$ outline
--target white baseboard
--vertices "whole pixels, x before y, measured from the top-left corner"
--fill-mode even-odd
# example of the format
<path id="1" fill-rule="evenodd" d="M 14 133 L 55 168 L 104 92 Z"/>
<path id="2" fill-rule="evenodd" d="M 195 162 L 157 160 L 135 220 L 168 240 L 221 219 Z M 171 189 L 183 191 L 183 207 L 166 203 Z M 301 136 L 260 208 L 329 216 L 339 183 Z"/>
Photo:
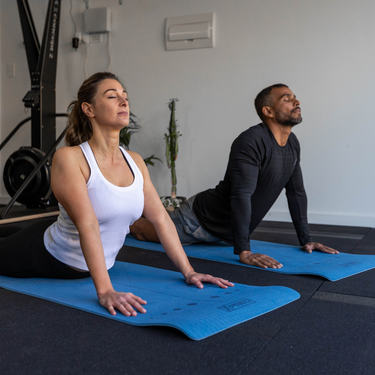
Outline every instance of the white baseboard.
<path id="1" fill-rule="evenodd" d="M 316 213 L 308 213 L 308 220 L 310 224 L 336 225 L 351 226 L 368 227 L 375 228 L 375 216 L 356 215 L 338 214 Z M 271 211 L 265 216 L 264 220 L 273 221 L 291 222 L 289 211 Z"/>

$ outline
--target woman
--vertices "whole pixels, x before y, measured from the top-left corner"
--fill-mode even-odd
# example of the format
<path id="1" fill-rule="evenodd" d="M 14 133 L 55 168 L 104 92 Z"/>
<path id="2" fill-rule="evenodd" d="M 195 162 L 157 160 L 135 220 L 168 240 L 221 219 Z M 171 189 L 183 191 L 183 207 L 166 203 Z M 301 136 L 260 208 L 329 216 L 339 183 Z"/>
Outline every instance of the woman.
<path id="1" fill-rule="evenodd" d="M 181 245 L 174 225 L 163 207 L 150 179 L 147 168 L 139 155 L 133 152 L 127 152 L 119 146 L 119 131 L 129 124 L 129 107 L 127 93 L 116 76 L 111 73 L 106 72 L 95 74 L 83 82 L 76 99 L 69 105 L 70 113 L 66 141 L 68 147 L 59 148 L 54 155 L 52 166 L 52 189 L 59 202 L 60 214 L 56 222 L 49 226 L 49 221 L 41 222 L 3 240 L 0 244 L 0 274 L 13 277 L 30 277 L 75 278 L 92 277 L 100 304 L 115 316 L 117 310 L 127 316 L 136 316 L 138 311 L 144 314 L 146 301 L 130 293 L 118 292 L 113 289 L 107 270 L 111 268 L 129 230 L 129 226 L 143 214 L 154 226 L 166 252 L 175 265 L 185 278 L 187 283 L 202 288 L 202 282 L 211 282 L 223 288 L 234 285 L 226 280 L 198 273 L 193 270 Z"/>

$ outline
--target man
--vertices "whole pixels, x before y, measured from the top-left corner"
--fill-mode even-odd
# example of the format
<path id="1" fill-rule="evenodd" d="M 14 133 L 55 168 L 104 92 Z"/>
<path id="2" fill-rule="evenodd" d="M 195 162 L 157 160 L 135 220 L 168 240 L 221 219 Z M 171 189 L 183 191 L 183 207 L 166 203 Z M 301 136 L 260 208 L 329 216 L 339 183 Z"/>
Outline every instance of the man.
<path id="1" fill-rule="evenodd" d="M 290 89 L 285 84 L 276 84 L 262 90 L 255 99 L 255 109 L 263 122 L 245 131 L 233 142 L 225 177 L 215 188 L 200 193 L 184 202 L 180 208 L 169 214 L 175 224 L 182 243 L 224 241 L 234 245 L 234 254 L 238 254 L 242 263 L 267 268 L 281 268 L 282 264 L 267 255 L 252 252 L 250 246 L 250 235 L 259 224 L 277 199 L 281 192 L 285 187 L 290 214 L 303 250 L 310 253 L 314 250 L 335 254 L 339 251 L 311 241 L 307 219 L 307 198 L 304 188 L 300 163 L 300 147 L 296 136 L 291 132 L 293 127 L 302 121 L 300 103 Z M 158 236 L 151 224 L 144 219 L 140 219 L 131 227 L 131 231 L 138 239 L 158 242 Z"/>

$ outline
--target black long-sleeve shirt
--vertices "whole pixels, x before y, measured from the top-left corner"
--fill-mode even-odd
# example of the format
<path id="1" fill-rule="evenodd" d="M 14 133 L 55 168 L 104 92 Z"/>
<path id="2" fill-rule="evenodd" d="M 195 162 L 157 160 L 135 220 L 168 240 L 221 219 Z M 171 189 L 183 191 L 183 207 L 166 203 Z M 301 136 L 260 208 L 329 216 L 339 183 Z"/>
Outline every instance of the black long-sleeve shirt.
<path id="1" fill-rule="evenodd" d="M 285 146 L 280 146 L 267 126 L 263 122 L 246 130 L 233 142 L 224 179 L 214 189 L 210 189 L 198 194 L 194 200 L 193 210 L 203 228 L 218 238 L 234 245 L 234 253 L 238 254 L 242 251 L 250 249 L 250 235 L 259 224 L 279 196 L 283 188 L 285 188 L 290 212 L 301 246 L 311 241 L 307 220 L 307 198 L 304 188 L 300 163 L 300 148 L 299 143 L 295 135 L 291 133 Z"/>

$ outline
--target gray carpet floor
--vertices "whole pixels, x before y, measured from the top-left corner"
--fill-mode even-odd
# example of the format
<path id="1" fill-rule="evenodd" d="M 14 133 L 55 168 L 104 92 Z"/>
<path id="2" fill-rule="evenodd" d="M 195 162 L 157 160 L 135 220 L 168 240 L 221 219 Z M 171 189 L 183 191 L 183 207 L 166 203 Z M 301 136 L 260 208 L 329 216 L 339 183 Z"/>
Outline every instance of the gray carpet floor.
<path id="1" fill-rule="evenodd" d="M 280 285 L 292 288 L 300 293 L 300 299 L 284 307 L 198 342 L 189 339 L 177 330 L 163 327 L 135 327 L 39 299 L 0 289 L 0 375 L 67 374 L 232 374 L 373 374 L 375 366 L 375 269 L 333 283 L 318 277 L 286 275 L 191 258 L 191 263 L 196 270 L 226 278 L 234 282 L 252 285 Z M 370 228 L 310 225 L 313 239 L 344 252 L 375 255 L 375 229 Z M 288 244 L 299 245 L 292 226 L 288 223 L 263 222 L 253 235 L 252 239 Z M 172 270 L 175 268 L 165 254 L 127 247 L 123 247 L 118 256 L 118 260 Z"/>

